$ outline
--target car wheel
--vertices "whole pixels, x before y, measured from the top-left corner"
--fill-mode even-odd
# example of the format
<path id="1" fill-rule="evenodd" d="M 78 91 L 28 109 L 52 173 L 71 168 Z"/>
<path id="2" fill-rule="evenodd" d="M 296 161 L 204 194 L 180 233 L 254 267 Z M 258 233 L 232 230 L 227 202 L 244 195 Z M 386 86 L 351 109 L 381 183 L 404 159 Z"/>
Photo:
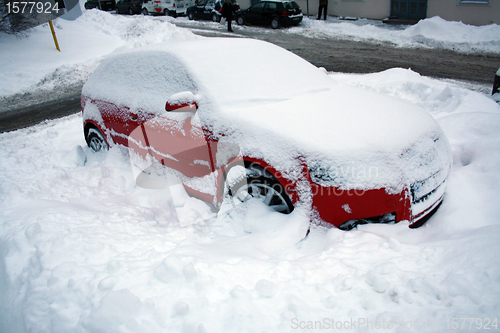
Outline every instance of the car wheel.
<path id="1" fill-rule="evenodd" d="M 194 18 L 194 16 L 192 12 L 188 12 L 188 18 L 189 20 L 193 20 Z"/>
<path id="2" fill-rule="evenodd" d="M 292 212 L 294 208 L 290 199 L 284 188 L 274 177 L 262 174 L 251 169 L 247 169 L 247 177 L 233 185 L 227 185 L 227 191 L 234 207 L 252 198 L 262 201 L 262 202 L 280 213 L 288 214 Z"/>
<path id="3" fill-rule="evenodd" d="M 128 11 L 129 15 L 133 15 L 134 14 L 132 10 L 132 8 L 128 8 L 130 9 Z"/>
<path id="4" fill-rule="evenodd" d="M 280 26 L 280 22 L 279 18 L 275 17 L 273 19 L 272 17 L 270 24 L 271 22 L 271 27 L 274 29 L 278 29 Z"/>
<path id="5" fill-rule="evenodd" d="M 236 21 L 237 21 L 238 26 L 239 25 L 243 25 L 245 24 L 245 20 L 244 20 L 243 16 L 239 16 Z"/>
<path id="6" fill-rule="evenodd" d="M 118 7 L 116 7 L 115 10 L 116 14 L 120 14 L 120 11 Z"/>
<path id="7" fill-rule="evenodd" d="M 212 21 L 215 22 L 219 22 L 220 20 L 218 15 L 214 13 L 212 15 Z"/>
<path id="8" fill-rule="evenodd" d="M 143 8 L 142 12 L 144 16 L 145 14 L 146 16 L 150 14 L 149 13 L 147 9 L 148 8 Z"/>
<path id="9" fill-rule="evenodd" d="M 103 135 L 102 134 L 98 129 L 94 128 L 90 128 L 87 133 L 87 139 L 86 137 L 87 144 L 92 151 L 97 152 L 104 151 L 109 149 L 108 145 L 105 140 Z"/>

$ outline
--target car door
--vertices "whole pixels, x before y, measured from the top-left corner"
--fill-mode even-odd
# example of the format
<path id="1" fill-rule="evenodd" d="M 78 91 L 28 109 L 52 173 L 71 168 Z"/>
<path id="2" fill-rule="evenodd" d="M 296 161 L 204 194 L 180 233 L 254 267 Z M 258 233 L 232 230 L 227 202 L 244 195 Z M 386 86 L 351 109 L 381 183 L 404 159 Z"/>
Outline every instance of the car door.
<path id="1" fill-rule="evenodd" d="M 163 165 L 175 169 L 190 178 L 197 177 L 203 177 L 214 171 L 211 157 L 209 147 L 198 116 L 196 112 L 176 113 L 166 112 L 141 124 L 130 136 L 133 141 L 128 145 L 135 149 L 143 158 L 149 154 Z"/>
<path id="2" fill-rule="evenodd" d="M 116 7 L 118 7 L 120 13 L 128 13 L 129 4 L 129 0 L 120 0 L 116 5 Z"/>
<path id="3" fill-rule="evenodd" d="M 207 0 L 201 0 L 196 3 L 195 8 L 193 12 L 196 19 L 202 19 L 205 8 L 205 6 L 207 2 Z"/>
<path id="4" fill-rule="evenodd" d="M 209 147 L 197 112 L 205 112 L 206 105 L 201 103 L 198 111 L 194 110 L 189 112 L 172 112 L 166 111 L 166 103 L 179 93 L 187 93 L 194 97 L 199 90 L 185 66 L 175 57 L 165 53 L 147 53 L 143 54 L 132 54 L 128 60 L 137 64 L 129 76 L 134 77 L 141 82 L 134 81 L 122 83 L 127 91 L 133 91 L 137 85 L 140 85 L 140 91 L 136 101 L 140 100 L 139 106 L 129 108 L 127 112 L 118 112 L 117 117 L 122 117 L 120 128 L 115 129 L 121 133 L 117 136 L 128 139 L 127 146 L 133 149 L 141 156 L 147 159 L 149 155 L 164 165 L 177 170 L 188 177 L 203 177 L 213 172 L 213 164 L 211 160 Z M 110 70 L 114 66 L 119 64 L 110 64 Z"/>
<path id="5" fill-rule="evenodd" d="M 215 3 L 213 0 L 209 0 L 206 4 L 204 8 L 203 15 L 202 19 L 206 20 L 210 20 L 211 18 L 212 13 L 215 8 Z"/>
<path id="6" fill-rule="evenodd" d="M 267 2 L 264 7 L 264 9 L 262 15 L 262 24 L 266 24 L 270 23 L 272 17 L 276 15 L 277 9 L 278 4 L 275 2 Z"/>
<path id="7" fill-rule="evenodd" d="M 244 15 L 245 21 L 251 24 L 255 24 L 259 25 L 264 23 L 263 18 L 264 9 L 266 2 L 259 2 L 254 5 L 250 7 Z"/>

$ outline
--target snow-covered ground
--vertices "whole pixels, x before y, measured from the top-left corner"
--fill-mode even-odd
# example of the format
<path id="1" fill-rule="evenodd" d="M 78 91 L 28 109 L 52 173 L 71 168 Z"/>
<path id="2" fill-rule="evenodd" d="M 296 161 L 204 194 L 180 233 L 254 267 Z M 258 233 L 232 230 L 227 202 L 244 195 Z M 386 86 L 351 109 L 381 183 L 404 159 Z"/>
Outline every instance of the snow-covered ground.
<path id="1" fill-rule="evenodd" d="M 83 138 L 81 114 L 0 135 L 0 332 L 282 332 L 327 331 L 332 328 L 372 332 L 372 327 L 390 331 L 457 331 L 478 331 L 486 326 L 498 332 L 500 308 L 500 205 L 500 107 L 490 97 L 456 83 L 429 79 L 407 69 L 393 69 L 379 73 L 364 75 L 331 73 L 332 80 L 401 98 L 426 109 L 437 119 L 451 143 L 454 163 L 445 199 L 437 213 L 422 228 L 411 230 L 404 222 L 396 225 L 365 225 L 349 232 L 313 225 L 306 239 L 303 232 L 308 222 L 298 211 L 284 216 L 250 201 L 246 210 L 233 210 L 217 216 L 205 203 L 187 196 L 180 184 L 155 191 L 136 187 L 128 155 L 117 146 L 106 155 L 90 153 Z M 48 27 L 35 28 L 30 37 L 17 40 L 10 36 L 1 35 L 0 87 L 3 96 L 52 84 L 56 79 L 70 82 L 85 79 L 101 59 L 116 48 L 199 37 L 161 20 L 139 16 L 129 17 L 89 10 L 75 22 L 59 20 L 57 32 L 63 52 L 54 51 Z M 464 45 L 474 41 L 463 39 Z"/>

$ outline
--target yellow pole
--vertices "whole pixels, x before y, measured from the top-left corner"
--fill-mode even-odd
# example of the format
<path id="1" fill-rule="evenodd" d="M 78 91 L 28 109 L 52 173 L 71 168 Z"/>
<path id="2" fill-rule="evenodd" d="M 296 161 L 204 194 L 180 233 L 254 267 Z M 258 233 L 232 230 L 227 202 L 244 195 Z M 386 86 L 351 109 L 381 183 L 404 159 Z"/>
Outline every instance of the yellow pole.
<path id="1" fill-rule="evenodd" d="M 49 24 L 52 34 L 56 48 L 60 53 L 61 51 L 59 47 L 57 39 L 53 25 L 51 20 L 50 22 L 49 20 Z"/>

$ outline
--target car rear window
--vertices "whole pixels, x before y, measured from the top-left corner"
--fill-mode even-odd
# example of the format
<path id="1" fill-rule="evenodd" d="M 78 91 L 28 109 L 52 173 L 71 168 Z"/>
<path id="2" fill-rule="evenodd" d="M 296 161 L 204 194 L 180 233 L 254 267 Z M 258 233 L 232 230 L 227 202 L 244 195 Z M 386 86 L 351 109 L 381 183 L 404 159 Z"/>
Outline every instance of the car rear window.
<path id="1" fill-rule="evenodd" d="M 293 9 L 300 9 L 299 5 L 294 1 L 290 1 L 292 2 L 285 2 L 283 3 L 286 10 Z"/>

